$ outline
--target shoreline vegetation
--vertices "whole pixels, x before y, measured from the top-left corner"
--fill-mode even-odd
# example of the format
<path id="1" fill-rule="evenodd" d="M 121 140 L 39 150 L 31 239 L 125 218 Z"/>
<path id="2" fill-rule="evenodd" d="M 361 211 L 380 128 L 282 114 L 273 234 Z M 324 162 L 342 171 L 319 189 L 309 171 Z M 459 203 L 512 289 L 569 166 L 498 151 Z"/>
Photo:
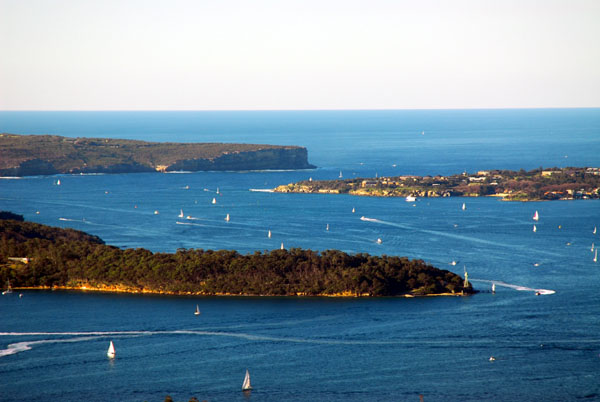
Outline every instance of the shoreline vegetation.
<path id="1" fill-rule="evenodd" d="M 320 181 L 307 180 L 280 186 L 274 189 L 273 192 L 286 193 L 346 194 L 361 196 L 390 197 L 468 197 L 491 196 L 500 197 L 506 201 L 536 201 L 555 200 L 600 199 L 600 167 L 573 167 L 545 169 L 541 167 L 530 171 L 492 170 L 481 171 L 471 174 L 465 173 L 448 176 L 415 176 L 409 175 L 389 177 L 361 178 Z"/>
<path id="2" fill-rule="evenodd" d="M 307 149 L 303 147 L 256 144 L 216 143 L 165 143 L 119 139 L 97 138 L 73 138 L 51 135 L 23 135 L 0 133 L 0 177 L 64 174 L 113 173 L 167 172 L 176 171 L 228 171 L 312 169 L 316 167 L 308 163 Z"/>
<path id="3" fill-rule="evenodd" d="M 107 245 L 99 238 L 77 230 L 57 228 L 25 221 L 22 216 L 7 212 L 0 212 L 0 282 L 3 286 L 9 281 L 13 289 L 45 289 L 203 296 L 284 296 L 367 297 L 464 296 L 477 292 L 459 276 L 449 271 L 436 268 L 420 260 L 410 260 L 404 257 L 357 254 L 352 255 L 336 250 L 315 251 L 296 248 L 261 252 L 243 255 L 231 250 L 180 249 L 175 253 L 154 253 L 145 249 L 123 249 Z"/>

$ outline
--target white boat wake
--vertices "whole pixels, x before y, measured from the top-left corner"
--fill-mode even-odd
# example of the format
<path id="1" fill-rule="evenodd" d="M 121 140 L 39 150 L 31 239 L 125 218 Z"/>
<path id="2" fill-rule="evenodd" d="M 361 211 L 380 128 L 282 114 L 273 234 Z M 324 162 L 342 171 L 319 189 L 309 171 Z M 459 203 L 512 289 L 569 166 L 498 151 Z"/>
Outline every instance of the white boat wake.
<path id="1" fill-rule="evenodd" d="M 480 279 L 476 279 L 468 278 L 472 282 L 479 282 L 484 283 L 495 284 L 496 286 L 500 286 L 514 289 L 520 291 L 530 291 L 540 295 L 546 295 L 555 294 L 556 292 L 555 290 L 531 288 L 519 285 L 510 284 L 500 281 Z"/>
<path id="2" fill-rule="evenodd" d="M 434 230 L 424 229 L 408 225 L 391 222 L 362 216 L 360 219 L 363 221 L 371 222 L 396 227 L 403 229 L 424 233 L 473 242 L 483 244 L 502 247 L 523 249 L 525 246 L 490 241 L 479 238 L 452 233 Z M 538 253 L 554 256 L 561 256 L 558 254 L 542 250 L 538 250 Z"/>

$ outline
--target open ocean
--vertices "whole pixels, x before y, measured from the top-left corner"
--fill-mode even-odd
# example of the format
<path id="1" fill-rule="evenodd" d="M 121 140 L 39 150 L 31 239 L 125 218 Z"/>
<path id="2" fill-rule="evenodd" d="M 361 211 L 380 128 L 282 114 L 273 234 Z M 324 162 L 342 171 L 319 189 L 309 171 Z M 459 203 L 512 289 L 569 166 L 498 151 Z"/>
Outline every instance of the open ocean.
<path id="1" fill-rule="evenodd" d="M 593 262 L 592 243 L 600 246 L 600 201 L 503 202 L 495 198 L 419 199 L 411 204 L 399 198 L 372 198 L 341 195 L 281 194 L 259 191 L 307 178 L 326 179 L 417 174 L 444 175 L 490 169 L 531 169 L 541 167 L 600 166 L 600 109 L 534 109 L 520 110 L 182 112 L 0 112 L 0 132 L 183 142 L 239 142 L 306 146 L 315 170 L 42 176 L 0 180 L 0 208 L 24 215 L 27 220 L 54 226 L 69 227 L 99 236 L 108 244 L 170 253 L 180 248 L 233 249 L 244 253 L 290 247 L 407 256 L 462 274 L 465 268 L 479 293 L 471 297 L 393 298 L 292 298 L 152 296 L 51 291 L 26 291 L 0 296 L 0 401 L 162 401 L 169 394 L 178 402 L 196 398 L 209 401 L 418 401 L 421 393 L 426 401 L 547 401 L 600 400 L 600 263 Z M 246 368 L 250 371 L 254 389 L 248 396 L 240 391 Z M 118 354 L 112 362 L 105 356 L 111 339 Z M 541 216 L 534 234 L 532 215 L 537 210 Z M 535 289 L 553 290 L 553 294 L 535 296 Z M 489 281 L 503 282 L 492 295 Z M 179 219 L 180 210 L 194 219 Z M 192 314 L 198 303 L 203 314 Z"/>

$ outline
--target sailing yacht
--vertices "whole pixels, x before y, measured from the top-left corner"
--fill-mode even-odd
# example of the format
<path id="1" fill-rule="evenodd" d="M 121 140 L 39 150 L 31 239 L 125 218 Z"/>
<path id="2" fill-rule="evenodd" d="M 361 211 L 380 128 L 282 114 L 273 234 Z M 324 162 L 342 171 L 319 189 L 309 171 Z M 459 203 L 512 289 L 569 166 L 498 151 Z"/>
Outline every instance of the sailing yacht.
<path id="1" fill-rule="evenodd" d="M 355 208 L 353 207 L 352 209 L 352 213 L 355 213 Z"/>
<path id="2" fill-rule="evenodd" d="M 382 243 L 382 239 L 380 238 L 377 239 L 377 244 L 381 244 Z"/>
<path id="3" fill-rule="evenodd" d="M 536 209 L 534 216 L 533 215 L 533 220 L 538 221 L 539 221 L 539 215 L 537 210 Z"/>
<path id="4" fill-rule="evenodd" d="M 597 261 L 597 257 L 598 251 L 596 248 L 595 253 L 595 255 L 593 260 L 596 264 Z"/>
<path id="5" fill-rule="evenodd" d="M 284 250 L 284 245 L 282 241 L 280 248 L 282 250 Z"/>
<path id="6" fill-rule="evenodd" d="M 597 230 L 595 225 L 593 232 L 593 234 L 596 234 Z"/>
<path id="7" fill-rule="evenodd" d="M 466 210 L 466 205 L 464 202 L 462 205 L 462 210 Z"/>
<path id="8" fill-rule="evenodd" d="M 228 213 L 225 218 L 225 221 L 229 222 L 230 220 L 230 216 Z"/>
<path id="9" fill-rule="evenodd" d="M 200 315 L 201 313 L 199 309 L 199 307 L 197 304 L 196 311 L 193 313 L 196 315 Z"/>
<path id="10" fill-rule="evenodd" d="M 183 218 L 184 216 L 183 210 L 181 208 L 180 210 L 180 214 L 178 216 L 179 218 Z"/>
<path id="11" fill-rule="evenodd" d="M 272 236 L 271 230 L 269 230 L 268 233 L 268 238 L 271 238 Z"/>
<path id="12" fill-rule="evenodd" d="M 537 230 L 535 223 L 533 226 L 533 232 L 536 232 Z"/>
<path id="13" fill-rule="evenodd" d="M 595 249 L 594 244 L 595 243 L 592 243 L 591 250 L 589 251 L 594 252 L 594 247 Z"/>
<path id="14" fill-rule="evenodd" d="M 107 352 L 107 356 L 110 358 L 114 358 L 115 356 L 115 350 L 114 345 L 112 341 L 110 341 L 109 347 Z"/>
<path id="15" fill-rule="evenodd" d="M 492 293 L 495 293 L 496 289 L 495 283 L 492 283 Z"/>
<path id="16" fill-rule="evenodd" d="M 251 385 L 249 372 L 247 369 L 246 372 L 242 387 L 242 391 L 249 391 L 253 389 Z"/>
<path id="17" fill-rule="evenodd" d="M 339 176 L 340 179 L 343 178 L 342 171 L 340 171 Z"/>
<path id="18" fill-rule="evenodd" d="M 326 224 L 326 231 L 329 231 L 329 224 Z"/>
<path id="19" fill-rule="evenodd" d="M 216 198 L 213 198 L 212 203 L 212 204 L 216 204 L 217 203 Z"/>

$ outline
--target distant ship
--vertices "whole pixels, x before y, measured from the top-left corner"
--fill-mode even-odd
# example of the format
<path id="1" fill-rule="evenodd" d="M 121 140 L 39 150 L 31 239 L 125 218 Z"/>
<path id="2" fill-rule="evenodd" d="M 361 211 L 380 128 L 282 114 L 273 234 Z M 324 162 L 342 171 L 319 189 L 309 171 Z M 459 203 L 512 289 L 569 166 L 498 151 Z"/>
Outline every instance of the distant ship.
<path id="1" fill-rule="evenodd" d="M 408 195 L 405 199 L 406 202 L 412 202 L 416 201 L 416 197 L 411 195 L 409 197 Z"/>

